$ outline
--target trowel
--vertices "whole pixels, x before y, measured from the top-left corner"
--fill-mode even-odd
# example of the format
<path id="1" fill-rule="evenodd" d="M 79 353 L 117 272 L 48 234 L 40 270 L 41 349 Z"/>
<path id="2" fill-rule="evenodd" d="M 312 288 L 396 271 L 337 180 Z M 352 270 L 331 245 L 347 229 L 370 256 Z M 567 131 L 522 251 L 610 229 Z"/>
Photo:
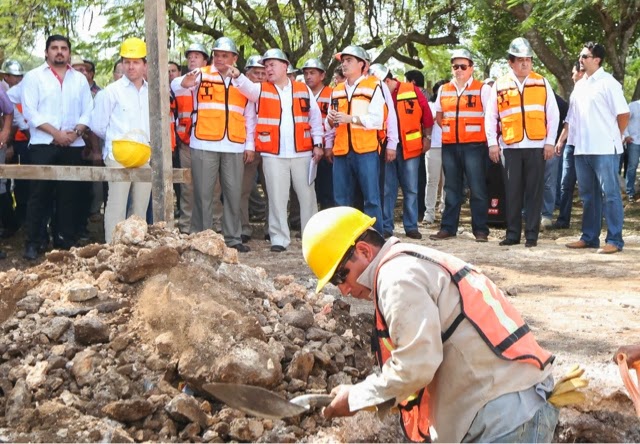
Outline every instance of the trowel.
<path id="1" fill-rule="evenodd" d="M 323 394 L 310 394 L 298 396 L 290 400 L 285 399 L 278 395 L 262 387 L 239 384 L 223 383 L 208 383 L 201 388 L 230 407 L 261 418 L 272 419 L 280 419 L 295 416 L 309 412 L 318 407 L 329 406 L 334 396 Z"/>

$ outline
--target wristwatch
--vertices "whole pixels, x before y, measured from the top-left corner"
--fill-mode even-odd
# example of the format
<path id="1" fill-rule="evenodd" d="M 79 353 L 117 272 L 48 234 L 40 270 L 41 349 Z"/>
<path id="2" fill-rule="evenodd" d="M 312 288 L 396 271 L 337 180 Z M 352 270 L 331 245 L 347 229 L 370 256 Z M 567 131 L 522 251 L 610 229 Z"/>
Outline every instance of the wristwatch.
<path id="1" fill-rule="evenodd" d="M 78 128 L 73 128 L 75 129 L 73 130 L 76 134 L 78 137 L 82 137 L 83 136 L 83 132 L 77 129 Z"/>
<path id="2" fill-rule="evenodd" d="M 357 122 L 357 116 L 352 116 L 351 120 L 352 124 L 356 124 Z"/>
<path id="3" fill-rule="evenodd" d="M 429 140 L 432 140 L 432 136 L 429 134 L 425 134 L 423 137 Z"/>
<path id="4" fill-rule="evenodd" d="M 313 146 L 314 150 L 316 148 L 324 149 L 324 147 L 322 143 L 317 143 L 319 144 L 314 144 Z"/>

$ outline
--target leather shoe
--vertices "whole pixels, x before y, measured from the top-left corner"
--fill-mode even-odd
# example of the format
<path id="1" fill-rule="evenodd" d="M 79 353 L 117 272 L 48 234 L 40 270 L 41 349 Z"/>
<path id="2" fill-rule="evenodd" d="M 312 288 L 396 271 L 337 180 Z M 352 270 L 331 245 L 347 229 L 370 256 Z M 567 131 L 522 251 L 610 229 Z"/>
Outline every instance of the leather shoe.
<path id="1" fill-rule="evenodd" d="M 598 249 L 597 252 L 599 254 L 613 254 L 618 252 L 622 250 L 618 249 L 619 248 L 612 244 L 605 244 L 603 247 Z"/>
<path id="2" fill-rule="evenodd" d="M 574 249 L 595 248 L 594 247 L 589 245 L 583 240 L 579 240 L 577 241 L 568 243 L 565 245 L 567 248 Z"/>
<path id="3" fill-rule="evenodd" d="M 286 247 L 279 245 L 272 245 L 270 249 L 271 252 L 284 252 L 286 249 Z"/>
<path id="4" fill-rule="evenodd" d="M 429 236 L 429 239 L 434 240 L 442 240 L 451 238 L 456 237 L 456 235 L 450 233 L 445 230 L 441 230 L 436 233 Z"/>
<path id="5" fill-rule="evenodd" d="M 245 253 L 250 251 L 250 247 L 240 243 L 241 244 L 236 244 L 229 247 L 235 249 L 240 253 Z"/>
<path id="6" fill-rule="evenodd" d="M 552 225 L 547 228 L 552 229 L 566 229 L 570 228 L 569 225 L 564 225 L 560 224 L 559 225 L 557 221 L 552 224 Z"/>
<path id="7" fill-rule="evenodd" d="M 475 238 L 476 242 L 480 242 L 485 243 L 483 242 L 488 242 L 488 235 L 485 233 L 475 233 Z"/>
<path id="8" fill-rule="evenodd" d="M 526 240 L 525 245 L 526 248 L 536 247 L 537 245 L 537 241 L 535 240 Z"/>
<path id="9" fill-rule="evenodd" d="M 500 246 L 510 246 L 520 244 L 520 241 L 507 238 L 506 238 L 499 243 Z"/>
<path id="10" fill-rule="evenodd" d="M 422 239 L 422 234 L 417 230 L 412 230 L 407 232 L 406 231 L 406 236 L 412 239 Z"/>
<path id="11" fill-rule="evenodd" d="M 264 240 L 266 241 L 270 241 L 270 233 L 269 235 L 268 233 L 264 235 Z"/>
<path id="12" fill-rule="evenodd" d="M 7 253 L 1 250 L 0 251 L 0 260 L 8 258 L 7 257 Z"/>
<path id="13" fill-rule="evenodd" d="M 23 256 L 24 259 L 32 261 L 32 260 L 36 260 L 38 255 L 36 247 L 33 245 L 27 245 L 25 249 Z"/>
<path id="14" fill-rule="evenodd" d="M 242 243 L 246 243 L 250 241 L 251 240 L 251 236 L 250 235 L 246 235 L 242 234 L 241 237 L 241 239 Z"/>

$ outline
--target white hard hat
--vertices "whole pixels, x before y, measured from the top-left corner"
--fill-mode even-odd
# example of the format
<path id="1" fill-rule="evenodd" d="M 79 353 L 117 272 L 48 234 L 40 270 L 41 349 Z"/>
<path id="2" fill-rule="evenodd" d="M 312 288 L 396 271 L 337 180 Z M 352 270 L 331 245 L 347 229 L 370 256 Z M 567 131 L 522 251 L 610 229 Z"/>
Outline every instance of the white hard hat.
<path id="1" fill-rule="evenodd" d="M 473 63 L 473 59 L 470 52 L 468 50 L 464 49 L 455 49 L 457 50 L 453 50 L 451 54 L 450 61 L 452 61 L 457 58 L 463 58 L 468 60 L 472 63 Z"/>
<path id="2" fill-rule="evenodd" d="M 256 67 L 259 68 L 265 68 L 263 67 L 265 66 L 260 63 L 261 57 L 260 55 L 251 55 L 247 60 L 245 66 L 245 70 Z"/>
<path id="3" fill-rule="evenodd" d="M 304 71 L 306 69 L 311 69 L 311 68 L 320 70 L 324 72 L 326 72 L 326 68 L 325 66 L 319 59 L 315 58 L 310 58 L 312 59 L 307 60 L 301 69 Z"/>
<path id="4" fill-rule="evenodd" d="M 24 71 L 21 64 L 15 60 L 7 60 L 3 63 L 1 72 L 5 74 L 11 74 L 9 75 L 19 76 L 24 75 Z"/>
<path id="5" fill-rule="evenodd" d="M 373 75 L 377 78 L 382 81 L 386 79 L 390 72 L 389 68 L 381 64 L 377 63 L 371 65 L 369 69 L 369 73 Z"/>
<path id="6" fill-rule="evenodd" d="M 527 39 L 519 37 L 511 41 L 508 51 L 509 54 L 518 57 L 533 57 L 533 51 L 531 46 Z"/>
<path id="7" fill-rule="evenodd" d="M 238 55 L 238 51 L 235 42 L 231 39 L 227 37 L 221 37 L 215 41 L 213 46 L 212 51 L 224 51 L 233 53 Z"/>
<path id="8" fill-rule="evenodd" d="M 209 56 L 208 50 L 207 52 L 206 48 L 202 44 L 198 43 L 192 43 L 187 49 L 185 52 L 185 57 L 188 57 L 189 52 L 197 52 L 202 53 L 206 60 Z"/>
<path id="9" fill-rule="evenodd" d="M 286 55 L 281 49 L 277 48 L 273 48 L 266 51 L 262 57 L 260 61 L 263 65 L 265 61 L 269 59 L 275 59 L 283 61 L 290 65 L 290 63 L 287 56 Z"/>
<path id="10" fill-rule="evenodd" d="M 340 52 L 335 55 L 336 60 L 341 60 L 342 55 L 350 55 L 360 59 L 366 62 L 370 62 L 370 58 L 369 55 L 362 47 L 354 45 L 349 45 Z"/>

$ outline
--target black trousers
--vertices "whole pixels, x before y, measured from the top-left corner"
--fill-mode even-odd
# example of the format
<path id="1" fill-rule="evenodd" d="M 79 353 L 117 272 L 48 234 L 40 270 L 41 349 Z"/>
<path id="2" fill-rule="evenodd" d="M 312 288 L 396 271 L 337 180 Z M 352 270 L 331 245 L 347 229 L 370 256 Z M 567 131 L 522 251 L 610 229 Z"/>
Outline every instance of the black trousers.
<path id="1" fill-rule="evenodd" d="M 14 193 L 16 204 L 15 213 L 19 225 L 23 224 L 26 218 L 26 211 L 28 203 L 30 191 L 30 180 L 18 179 L 14 179 Z M 27 141 L 14 141 L 13 145 L 14 149 L 14 163 L 19 163 L 25 165 L 30 165 L 30 153 Z"/>
<path id="2" fill-rule="evenodd" d="M 76 225 L 78 206 L 78 182 L 68 181 L 58 181 L 32 180 L 26 218 L 27 238 L 26 243 L 37 247 L 49 239 L 43 239 L 42 227 L 43 221 L 49 213 L 55 195 L 55 212 L 53 217 L 57 220 L 52 221 L 56 226 L 63 247 L 69 247 L 74 243 L 76 235 Z M 64 165 L 75 166 L 82 165 L 82 147 L 64 147 L 53 145 L 30 145 L 31 165 Z"/>
<path id="3" fill-rule="evenodd" d="M 504 149 L 505 166 L 504 171 L 506 215 L 506 238 L 515 241 L 520 241 L 521 237 L 523 208 L 525 215 L 525 240 L 537 241 L 540 227 L 542 202 L 543 201 L 545 161 L 543 155 L 543 148 L 515 148 L 513 149 Z"/>

